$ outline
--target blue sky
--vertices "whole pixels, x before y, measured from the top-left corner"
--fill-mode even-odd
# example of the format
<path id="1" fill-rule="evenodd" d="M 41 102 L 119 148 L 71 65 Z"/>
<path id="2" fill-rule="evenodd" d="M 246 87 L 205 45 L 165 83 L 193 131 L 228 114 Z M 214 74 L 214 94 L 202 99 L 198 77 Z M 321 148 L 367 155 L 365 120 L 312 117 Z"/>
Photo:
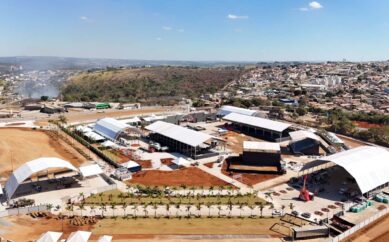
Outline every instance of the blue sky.
<path id="1" fill-rule="evenodd" d="M 299 60 L 311 61 L 347 59 L 357 61 L 389 59 L 389 0 L 320 0 L 316 1 L 292 0 L 69 0 L 0 0 L 0 56 L 28 55 L 33 56 L 58 56 L 169 60 L 215 60 L 238 61 L 276 61 Z"/>

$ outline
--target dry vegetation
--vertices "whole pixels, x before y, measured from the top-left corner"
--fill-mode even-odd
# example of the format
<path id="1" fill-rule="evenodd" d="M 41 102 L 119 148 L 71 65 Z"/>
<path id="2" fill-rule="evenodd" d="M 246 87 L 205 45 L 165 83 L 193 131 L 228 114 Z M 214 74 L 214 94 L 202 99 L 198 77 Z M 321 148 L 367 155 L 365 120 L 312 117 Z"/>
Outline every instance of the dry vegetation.
<path id="1" fill-rule="evenodd" d="M 69 83 L 61 91 L 65 101 L 111 101 L 128 102 L 141 101 L 145 103 L 156 103 L 173 104 L 182 97 L 195 97 L 204 93 L 211 93 L 216 91 L 224 85 L 240 76 L 241 70 L 236 68 L 207 68 L 185 67 L 153 67 L 146 68 L 85 72 L 73 77 Z"/>

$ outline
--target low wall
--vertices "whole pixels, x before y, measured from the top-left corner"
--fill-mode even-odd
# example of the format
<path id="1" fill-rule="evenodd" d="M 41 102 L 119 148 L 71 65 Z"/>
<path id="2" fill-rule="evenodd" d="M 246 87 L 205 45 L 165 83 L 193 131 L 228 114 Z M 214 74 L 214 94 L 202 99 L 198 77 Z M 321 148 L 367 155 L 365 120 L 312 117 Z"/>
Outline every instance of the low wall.
<path id="1" fill-rule="evenodd" d="M 48 210 L 46 205 L 40 205 L 36 206 L 24 207 L 9 209 L 2 211 L 0 211 L 0 218 L 14 215 L 27 214 L 32 212 L 36 212 L 43 211 L 47 212 Z"/>
<path id="2" fill-rule="evenodd" d="M 355 233 L 356 232 L 372 223 L 386 215 L 389 214 L 389 208 L 386 208 L 378 213 L 361 222 L 361 223 L 356 224 L 355 226 L 341 234 L 333 238 L 327 240 L 327 242 L 337 242 L 341 241 L 347 237 Z"/>

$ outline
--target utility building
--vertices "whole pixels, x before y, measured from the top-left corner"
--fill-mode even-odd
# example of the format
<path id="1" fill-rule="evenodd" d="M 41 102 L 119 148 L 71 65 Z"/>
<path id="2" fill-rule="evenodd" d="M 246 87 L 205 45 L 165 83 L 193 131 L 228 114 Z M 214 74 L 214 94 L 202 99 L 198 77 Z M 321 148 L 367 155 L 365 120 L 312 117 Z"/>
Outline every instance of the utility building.
<path id="1" fill-rule="evenodd" d="M 161 121 L 157 121 L 145 127 L 146 130 L 150 131 L 150 139 L 160 143 L 161 144 L 169 147 L 170 150 L 177 151 L 181 153 L 196 159 L 210 157 L 218 154 L 210 150 L 217 144 L 211 141 L 216 138 L 210 135 L 173 124 Z"/>
<path id="2" fill-rule="evenodd" d="M 321 140 L 317 135 L 309 131 L 301 130 L 297 131 L 291 132 L 289 134 L 291 138 L 290 144 L 289 145 L 290 149 L 294 154 L 311 155 L 319 155 Z"/>
<path id="3" fill-rule="evenodd" d="M 281 152 L 280 145 L 277 143 L 266 142 L 244 141 L 243 146 L 243 153 L 238 161 L 233 162 L 229 164 L 229 169 L 232 170 L 256 171 L 273 172 L 279 172 L 281 169 Z"/>
<path id="4" fill-rule="evenodd" d="M 236 113 L 231 113 L 223 117 L 223 120 L 231 122 L 233 127 L 234 128 L 249 135 L 254 136 L 260 137 L 264 139 L 273 141 L 280 138 L 287 136 L 287 131 L 291 124 L 281 122 L 263 118 L 244 115 Z"/>

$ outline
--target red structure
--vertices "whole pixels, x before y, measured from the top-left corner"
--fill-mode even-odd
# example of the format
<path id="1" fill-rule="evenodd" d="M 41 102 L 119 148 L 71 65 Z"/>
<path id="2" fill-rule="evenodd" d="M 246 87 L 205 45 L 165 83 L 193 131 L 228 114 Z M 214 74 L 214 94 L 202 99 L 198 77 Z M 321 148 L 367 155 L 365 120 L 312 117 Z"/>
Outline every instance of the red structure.
<path id="1" fill-rule="evenodd" d="M 304 179 L 303 186 L 300 192 L 299 198 L 304 201 L 310 201 L 311 199 L 309 192 L 306 186 L 307 176 L 306 174 L 304 177 Z"/>

